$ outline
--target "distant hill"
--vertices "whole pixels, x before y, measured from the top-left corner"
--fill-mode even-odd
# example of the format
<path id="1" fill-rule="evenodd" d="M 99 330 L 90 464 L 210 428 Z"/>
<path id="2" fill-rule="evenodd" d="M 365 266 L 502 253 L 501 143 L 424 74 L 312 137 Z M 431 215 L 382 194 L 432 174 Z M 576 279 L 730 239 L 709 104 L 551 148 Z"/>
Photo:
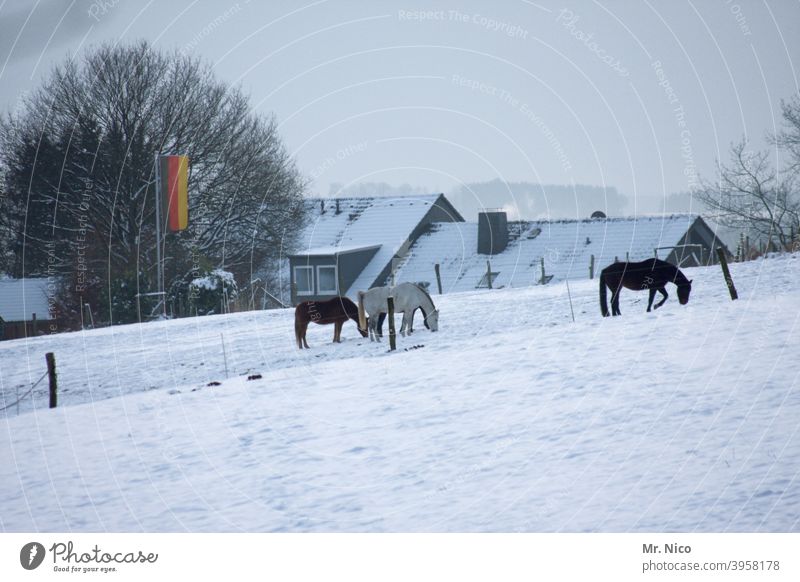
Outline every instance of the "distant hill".
<path id="1" fill-rule="evenodd" d="M 617 191 L 615 187 L 606 187 L 586 185 L 569 186 L 565 185 L 539 184 L 528 182 L 505 182 L 498 179 L 487 182 L 473 183 L 467 184 L 446 195 L 467 220 L 473 220 L 481 208 L 505 208 L 509 213 L 509 218 L 515 219 L 570 218 L 588 218 L 595 210 L 600 210 L 610 216 L 619 216 L 626 213 L 627 197 Z"/>

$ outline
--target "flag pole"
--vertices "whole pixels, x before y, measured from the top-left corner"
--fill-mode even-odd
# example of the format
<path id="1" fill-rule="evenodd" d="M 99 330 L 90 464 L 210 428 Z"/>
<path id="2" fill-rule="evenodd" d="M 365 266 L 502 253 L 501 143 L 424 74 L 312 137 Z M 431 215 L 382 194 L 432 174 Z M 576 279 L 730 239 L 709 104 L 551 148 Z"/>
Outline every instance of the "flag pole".
<path id="1" fill-rule="evenodd" d="M 157 285 L 158 301 L 161 302 L 164 300 L 162 261 L 161 232 L 161 200 L 162 194 L 161 190 L 160 157 L 158 151 L 155 155 L 155 205 L 156 237 L 156 261 Z"/>

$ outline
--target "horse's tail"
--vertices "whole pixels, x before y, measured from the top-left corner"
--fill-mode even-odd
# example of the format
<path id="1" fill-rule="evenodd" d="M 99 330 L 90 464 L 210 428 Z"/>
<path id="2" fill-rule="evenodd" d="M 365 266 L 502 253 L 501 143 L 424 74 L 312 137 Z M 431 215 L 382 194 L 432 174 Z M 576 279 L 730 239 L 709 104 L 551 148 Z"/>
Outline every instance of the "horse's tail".
<path id="1" fill-rule="evenodd" d="M 367 324 L 365 311 L 364 304 L 364 299 L 365 291 L 358 291 L 358 321 L 359 329 L 363 331 L 367 331 Z"/>
<path id="2" fill-rule="evenodd" d="M 607 287 L 604 273 L 601 271 L 599 279 L 599 299 L 601 311 L 603 317 L 609 317 L 609 312 L 607 302 Z"/>

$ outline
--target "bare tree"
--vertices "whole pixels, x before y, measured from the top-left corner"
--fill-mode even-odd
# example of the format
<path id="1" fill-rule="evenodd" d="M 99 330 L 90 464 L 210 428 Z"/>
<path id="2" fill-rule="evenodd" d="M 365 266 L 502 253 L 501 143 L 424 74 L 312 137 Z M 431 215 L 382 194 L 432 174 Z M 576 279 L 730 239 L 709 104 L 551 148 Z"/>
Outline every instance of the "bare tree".
<path id="1" fill-rule="evenodd" d="M 749 151 L 745 139 L 731 146 L 730 159 L 727 165 L 720 164 L 719 174 L 717 182 L 702 181 L 697 197 L 715 214 L 716 220 L 725 226 L 753 232 L 764 241 L 775 241 L 785 248 L 791 246 L 800 226 L 800 193 L 798 189 L 798 174 L 800 170 L 800 100 L 796 95 L 791 101 L 782 103 L 784 122 L 784 129 L 776 135 L 770 137 L 772 142 L 785 157 L 784 167 L 779 170 L 771 163 L 776 153 L 771 151 Z"/>
<path id="2" fill-rule="evenodd" d="M 775 144 L 786 152 L 790 161 L 790 170 L 795 172 L 800 171 L 800 95 L 795 95 L 788 101 L 781 101 L 782 113 L 784 120 L 784 126 L 782 130 L 777 133 L 773 140 Z"/>
<path id="3" fill-rule="evenodd" d="M 29 97 L 21 113 L 3 120 L 0 129 L 0 165 L 6 194 L 0 202 L 4 223 L 0 233 L 17 250 L 11 272 L 17 276 L 40 274 L 53 263 L 66 276 L 88 280 L 109 310 L 108 316 L 117 320 L 114 295 L 152 290 L 155 269 L 154 200 L 154 159 L 156 154 L 184 154 L 190 157 L 189 194 L 190 217 L 188 230 L 166 237 L 167 286 L 188 280 L 197 269 L 226 268 L 246 280 L 250 271 L 277 257 L 277 249 L 289 247 L 305 212 L 302 202 L 304 183 L 281 141 L 274 118 L 253 114 L 248 98 L 239 88 L 231 88 L 216 80 L 210 67 L 194 57 L 156 51 L 144 41 L 130 46 L 107 45 L 56 66 L 44 85 Z"/>

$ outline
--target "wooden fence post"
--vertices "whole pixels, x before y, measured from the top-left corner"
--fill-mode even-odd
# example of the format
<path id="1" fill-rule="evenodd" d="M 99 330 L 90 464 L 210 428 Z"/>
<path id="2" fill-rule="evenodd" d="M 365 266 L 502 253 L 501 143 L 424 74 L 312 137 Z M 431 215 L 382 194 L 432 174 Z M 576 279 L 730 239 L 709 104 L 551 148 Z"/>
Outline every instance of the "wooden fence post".
<path id="1" fill-rule="evenodd" d="M 391 295 L 387 299 L 388 322 L 389 332 L 389 337 L 390 351 L 396 350 L 396 336 L 394 316 L 394 299 Z"/>
<path id="2" fill-rule="evenodd" d="M 57 408 L 57 379 L 55 359 L 53 352 L 48 352 L 46 355 L 47 368 L 49 381 L 49 408 Z"/>
<path id="3" fill-rule="evenodd" d="M 492 284 L 491 269 L 491 265 L 489 260 L 487 260 L 487 284 L 489 289 L 493 288 Z"/>
<path id="4" fill-rule="evenodd" d="M 229 378 L 228 369 L 227 358 L 225 342 L 223 333 L 220 334 L 221 338 L 221 342 L 225 369 L 226 379 Z"/>
<path id="5" fill-rule="evenodd" d="M 720 263 L 727 286 L 732 300 L 738 299 L 738 294 L 735 287 L 730 274 L 724 250 L 722 247 L 718 247 L 717 252 Z"/>
<path id="6" fill-rule="evenodd" d="M 440 266 L 437 262 L 434 266 L 437 284 L 439 294 L 441 295 L 442 293 L 442 286 L 440 272 Z"/>
<path id="7" fill-rule="evenodd" d="M 545 267 L 544 263 L 544 259 L 543 256 L 540 260 L 541 272 L 541 277 L 540 284 L 542 285 L 546 284 Z"/>
<path id="8" fill-rule="evenodd" d="M 590 263 L 589 267 L 590 279 L 593 279 L 594 275 L 595 261 L 595 257 L 592 253 L 592 255 L 590 255 Z"/>

